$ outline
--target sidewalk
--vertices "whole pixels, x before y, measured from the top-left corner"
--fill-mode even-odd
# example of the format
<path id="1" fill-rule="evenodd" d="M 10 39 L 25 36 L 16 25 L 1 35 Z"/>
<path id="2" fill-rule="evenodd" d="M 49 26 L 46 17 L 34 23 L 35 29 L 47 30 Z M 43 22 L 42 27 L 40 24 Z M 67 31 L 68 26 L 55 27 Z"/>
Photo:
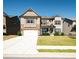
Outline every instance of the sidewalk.
<path id="1" fill-rule="evenodd" d="M 76 53 L 49 53 L 45 52 L 47 53 L 44 52 L 43 53 L 33 54 L 4 54 L 4 57 L 50 57 L 63 58 L 76 58 Z"/>
<path id="2" fill-rule="evenodd" d="M 76 49 L 76 46 L 51 46 L 43 45 L 39 45 L 38 44 L 37 49 Z"/>

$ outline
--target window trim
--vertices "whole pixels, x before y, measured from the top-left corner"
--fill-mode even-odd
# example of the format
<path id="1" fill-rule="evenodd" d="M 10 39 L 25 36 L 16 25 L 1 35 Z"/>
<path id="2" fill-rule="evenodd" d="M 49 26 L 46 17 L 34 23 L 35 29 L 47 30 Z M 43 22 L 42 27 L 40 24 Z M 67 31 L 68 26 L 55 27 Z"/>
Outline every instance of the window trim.
<path id="1" fill-rule="evenodd" d="M 55 23 L 53 24 L 57 25 L 61 25 L 61 21 L 60 20 L 56 20 L 54 21 Z"/>
<path id="2" fill-rule="evenodd" d="M 30 24 L 34 23 L 34 19 L 28 18 L 30 19 L 26 19 L 26 23 L 32 23 Z"/>

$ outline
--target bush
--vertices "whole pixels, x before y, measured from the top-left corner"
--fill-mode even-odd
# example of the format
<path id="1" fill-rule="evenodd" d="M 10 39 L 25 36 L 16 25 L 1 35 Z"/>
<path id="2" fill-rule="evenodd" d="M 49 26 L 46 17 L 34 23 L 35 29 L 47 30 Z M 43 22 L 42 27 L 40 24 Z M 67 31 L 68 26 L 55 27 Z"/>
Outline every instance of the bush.
<path id="1" fill-rule="evenodd" d="M 76 39 L 77 38 L 72 36 L 68 38 Z"/>
<path id="2" fill-rule="evenodd" d="M 54 34 L 55 36 L 59 36 L 59 32 L 55 32 Z"/>
<path id="3" fill-rule="evenodd" d="M 64 33 L 62 31 L 61 36 L 64 36 Z"/>
<path id="4" fill-rule="evenodd" d="M 45 32 L 46 33 L 43 33 L 41 34 L 47 36 L 50 35 L 49 33 Z"/>
<path id="5" fill-rule="evenodd" d="M 18 31 L 17 34 L 18 36 L 22 36 L 21 31 Z"/>

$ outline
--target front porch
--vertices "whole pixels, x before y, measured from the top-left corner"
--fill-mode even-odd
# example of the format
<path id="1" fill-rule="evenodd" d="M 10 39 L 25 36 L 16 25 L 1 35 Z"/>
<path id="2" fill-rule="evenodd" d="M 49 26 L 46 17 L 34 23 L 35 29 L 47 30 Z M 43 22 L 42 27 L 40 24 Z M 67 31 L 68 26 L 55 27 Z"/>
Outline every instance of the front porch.
<path id="1" fill-rule="evenodd" d="M 44 33 L 48 33 L 49 35 L 53 35 L 55 31 L 55 28 L 48 27 L 45 27 L 41 28 L 41 35 Z"/>

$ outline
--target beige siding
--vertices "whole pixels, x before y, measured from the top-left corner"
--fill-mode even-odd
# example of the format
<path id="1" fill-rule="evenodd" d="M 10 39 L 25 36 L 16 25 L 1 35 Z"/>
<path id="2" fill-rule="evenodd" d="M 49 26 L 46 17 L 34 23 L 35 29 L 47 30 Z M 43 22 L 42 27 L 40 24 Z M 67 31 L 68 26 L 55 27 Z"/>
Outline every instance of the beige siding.
<path id="1" fill-rule="evenodd" d="M 21 28 L 22 30 L 29 29 L 40 30 L 40 18 L 32 9 L 30 10 L 29 10 L 25 13 L 23 13 L 25 14 L 20 17 L 21 23 Z M 27 23 L 27 21 L 30 17 L 31 18 L 34 20 L 34 23 Z"/>
<path id="2" fill-rule="evenodd" d="M 6 25 L 6 18 L 7 17 L 3 16 L 3 25 Z"/>
<path id="3" fill-rule="evenodd" d="M 31 12 L 27 12 L 26 14 L 23 15 L 26 16 L 37 16 L 34 12 L 30 11 Z"/>
<path id="4" fill-rule="evenodd" d="M 61 30 L 62 33 L 63 21 L 61 17 L 55 17 L 54 21 L 53 19 L 53 24 L 55 27 L 56 28 L 62 29 Z M 59 25 L 55 25 L 55 21 L 60 21 L 62 23 Z"/>
<path id="5" fill-rule="evenodd" d="M 7 17 L 3 16 L 3 24 L 5 27 L 5 29 L 3 29 L 3 33 L 6 33 L 6 18 Z"/>
<path id="6" fill-rule="evenodd" d="M 29 23 L 25 22 L 27 21 L 27 17 L 26 19 L 24 18 L 19 19 L 21 20 L 21 29 L 35 29 L 33 30 L 38 29 L 40 29 L 40 18 L 34 18 L 34 23 Z"/>

